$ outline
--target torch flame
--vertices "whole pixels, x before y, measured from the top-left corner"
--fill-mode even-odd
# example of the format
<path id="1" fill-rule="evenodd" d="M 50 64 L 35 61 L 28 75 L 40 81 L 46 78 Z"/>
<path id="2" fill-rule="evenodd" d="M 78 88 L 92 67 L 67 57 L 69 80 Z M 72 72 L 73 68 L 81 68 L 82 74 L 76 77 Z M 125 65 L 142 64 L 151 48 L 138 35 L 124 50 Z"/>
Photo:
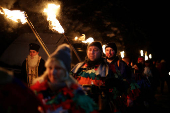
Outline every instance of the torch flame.
<path id="1" fill-rule="evenodd" d="M 9 10 L 5 8 L 3 8 L 1 7 L 3 11 L 3 13 L 0 9 L 0 14 L 2 14 L 6 15 L 6 17 L 16 22 L 20 22 L 17 20 L 21 20 L 19 21 L 23 24 L 27 22 L 24 11 L 16 10 Z"/>
<path id="2" fill-rule="evenodd" d="M 140 50 L 140 53 L 142 57 L 143 55 L 143 50 Z"/>
<path id="3" fill-rule="evenodd" d="M 79 39 L 81 41 L 85 41 L 85 34 L 82 34 L 81 38 L 80 36 Z"/>
<path id="4" fill-rule="evenodd" d="M 94 40 L 92 37 L 90 37 L 86 40 L 81 42 L 85 43 L 89 43 L 89 44 L 95 41 Z"/>
<path id="5" fill-rule="evenodd" d="M 122 51 L 119 53 L 121 54 L 121 58 L 124 58 L 124 53 L 126 52 Z"/>
<path id="6" fill-rule="evenodd" d="M 77 35 L 75 38 L 76 42 L 78 39 Z"/>
<path id="7" fill-rule="evenodd" d="M 152 54 L 149 54 L 149 58 L 152 59 Z"/>
<path id="8" fill-rule="evenodd" d="M 51 29 L 58 31 L 60 33 L 64 33 L 64 30 L 57 19 L 56 18 L 56 12 L 57 14 L 59 7 L 60 9 L 60 5 L 50 4 L 48 4 L 48 8 L 46 9 L 44 9 L 44 11 L 47 15 L 47 19 L 49 22 Z"/>
<path id="9" fill-rule="evenodd" d="M 103 52 L 105 55 L 105 49 L 106 45 L 102 45 Z"/>
<path id="10" fill-rule="evenodd" d="M 145 61 L 148 60 L 147 51 L 145 53 Z"/>

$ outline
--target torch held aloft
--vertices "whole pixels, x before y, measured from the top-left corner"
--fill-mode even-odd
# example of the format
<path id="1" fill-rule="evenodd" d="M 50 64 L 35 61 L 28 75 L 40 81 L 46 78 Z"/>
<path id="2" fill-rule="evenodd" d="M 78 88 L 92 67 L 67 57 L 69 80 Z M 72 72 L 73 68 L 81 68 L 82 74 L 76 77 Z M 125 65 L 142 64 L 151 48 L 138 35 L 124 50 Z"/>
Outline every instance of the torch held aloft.
<path id="1" fill-rule="evenodd" d="M 31 22 L 28 18 L 27 14 L 25 12 L 25 14 L 27 18 L 27 22 L 34 34 L 41 45 L 48 56 L 49 58 L 50 55 L 48 50 L 45 44 L 41 38 L 36 30 Z"/>
<path id="2" fill-rule="evenodd" d="M 81 60 L 78 54 L 75 49 L 71 44 L 69 40 L 65 35 L 63 32 L 64 37 L 67 41 L 73 51 L 77 57 L 79 61 L 80 63 L 81 61 Z"/>

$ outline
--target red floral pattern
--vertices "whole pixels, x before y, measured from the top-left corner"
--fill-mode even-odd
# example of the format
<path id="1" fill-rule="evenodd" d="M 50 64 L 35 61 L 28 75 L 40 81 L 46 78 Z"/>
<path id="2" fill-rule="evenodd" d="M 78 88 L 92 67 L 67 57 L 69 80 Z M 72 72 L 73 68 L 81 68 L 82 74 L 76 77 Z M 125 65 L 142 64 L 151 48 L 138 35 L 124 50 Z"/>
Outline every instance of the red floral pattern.
<path id="1" fill-rule="evenodd" d="M 116 69 L 114 64 L 109 64 L 109 69 L 113 71 L 113 73 L 116 73 Z"/>
<path id="2" fill-rule="evenodd" d="M 84 113 L 87 111 L 82 108 L 79 107 L 81 106 L 77 106 L 77 105 L 73 100 L 74 96 L 75 96 L 73 92 L 77 89 L 78 89 L 79 86 L 77 84 L 73 84 L 69 87 L 71 88 L 65 87 L 59 90 L 60 94 L 61 92 L 63 97 L 60 98 L 64 98 L 67 100 L 62 101 L 58 101 L 53 99 L 56 99 L 57 96 L 55 95 L 53 96 L 49 99 L 44 99 L 43 94 L 40 92 L 46 90 L 48 87 L 47 81 L 45 81 L 41 83 L 38 82 L 31 86 L 31 88 L 32 90 L 37 92 L 37 95 L 39 99 L 43 102 L 46 109 L 47 110 L 55 111 L 56 110 L 60 107 L 61 107 L 65 110 L 68 110 L 74 113 Z M 93 113 L 98 113 L 96 112 L 98 111 L 94 110 L 95 112 Z M 52 102 L 52 103 L 49 101 L 53 101 L 54 100 L 55 102 Z M 60 103 L 57 104 L 55 103 L 58 102 Z M 50 103 L 51 104 L 47 103 L 50 102 Z"/>
<path id="3" fill-rule="evenodd" d="M 48 86 L 47 81 L 48 80 L 43 81 L 45 82 L 39 83 L 39 81 L 35 83 L 35 84 L 30 87 L 30 89 L 34 90 L 38 92 L 44 90 L 46 90 Z"/>

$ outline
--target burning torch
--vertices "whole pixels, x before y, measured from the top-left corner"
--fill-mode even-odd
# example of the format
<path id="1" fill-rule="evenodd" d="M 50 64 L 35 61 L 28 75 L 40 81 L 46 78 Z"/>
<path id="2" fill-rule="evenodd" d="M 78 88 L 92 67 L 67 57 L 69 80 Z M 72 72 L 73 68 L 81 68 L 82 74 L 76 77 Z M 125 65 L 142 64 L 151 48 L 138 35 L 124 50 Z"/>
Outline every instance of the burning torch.
<path id="1" fill-rule="evenodd" d="M 49 25 L 51 26 L 49 26 L 51 30 L 57 31 L 59 33 L 63 34 L 64 37 L 67 41 L 73 51 L 77 57 L 80 63 L 81 61 L 81 60 L 75 49 L 70 42 L 68 38 L 68 37 L 65 36 L 63 27 L 61 26 L 59 22 L 56 18 L 56 12 L 57 14 L 60 7 L 60 5 L 50 4 L 48 4 L 48 8 L 45 8 L 44 11 L 47 15 L 47 20 L 49 21 Z"/>
<path id="2" fill-rule="evenodd" d="M 25 15 L 27 18 L 26 17 L 27 22 L 34 34 L 41 45 L 48 56 L 49 58 L 50 54 L 49 51 L 46 46 L 42 39 L 41 38 L 36 30 L 31 22 L 28 18 L 28 15 L 25 13 Z"/>
<path id="3" fill-rule="evenodd" d="M 8 18 L 16 22 L 18 22 L 18 20 L 20 20 L 22 24 L 28 23 L 28 24 L 36 37 L 39 42 L 48 56 L 49 56 L 49 51 L 46 46 L 42 39 L 41 38 L 31 22 L 28 18 L 27 14 L 26 13 L 26 12 L 18 10 L 9 10 L 0 6 L 0 14 L 3 14 Z"/>

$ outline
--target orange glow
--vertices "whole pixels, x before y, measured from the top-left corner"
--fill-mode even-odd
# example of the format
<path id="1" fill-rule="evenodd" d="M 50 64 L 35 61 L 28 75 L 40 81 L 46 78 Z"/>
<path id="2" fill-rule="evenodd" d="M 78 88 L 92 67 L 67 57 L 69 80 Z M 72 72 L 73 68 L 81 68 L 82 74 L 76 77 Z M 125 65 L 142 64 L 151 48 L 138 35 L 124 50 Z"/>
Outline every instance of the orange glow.
<path id="1" fill-rule="evenodd" d="M 125 52 L 123 51 L 121 51 L 120 54 L 121 54 L 121 58 L 125 58 L 124 57 Z"/>
<path id="2" fill-rule="evenodd" d="M 78 39 L 77 35 L 75 38 L 76 42 Z"/>
<path id="3" fill-rule="evenodd" d="M 94 40 L 92 37 L 90 37 L 86 40 L 81 42 L 85 43 L 89 43 L 89 44 L 95 41 Z"/>
<path id="4" fill-rule="evenodd" d="M 103 52 L 105 55 L 105 49 L 106 45 L 102 45 Z"/>
<path id="5" fill-rule="evenodd" d="M 48 8 L 45 8 L 44 11 L 47 15 L 47 19 L 49 22 L 50 27 L 52 30 L 56 30 L 57 31 L 60 33 L 64 33 L 64 30 L 57 19 L 56 20 L 56 15 L 59 11 L 60 5 L 50 4 L 48 4 Z"/>
<path id="6" fill-rule="evenodd" d="M 143 50 L 140 50 L 140 53 L 142 57 L 143 55 Z"/>
<path id="7" fill-rule="evenodd" d="M 27 22 L 24 11 L 16 10 L 9 10 L 5 8 L 0 7 L 3 9 L 3 13 L 0 9 L 0 14 L 3 14 L 8 18 L 16 22 L 21 22 L 23 24 Z"/>
<path id="8" fill-rule="evenodd" d="M 145 53 L 145 61 L 148 60 L 147 50 Z"/>

